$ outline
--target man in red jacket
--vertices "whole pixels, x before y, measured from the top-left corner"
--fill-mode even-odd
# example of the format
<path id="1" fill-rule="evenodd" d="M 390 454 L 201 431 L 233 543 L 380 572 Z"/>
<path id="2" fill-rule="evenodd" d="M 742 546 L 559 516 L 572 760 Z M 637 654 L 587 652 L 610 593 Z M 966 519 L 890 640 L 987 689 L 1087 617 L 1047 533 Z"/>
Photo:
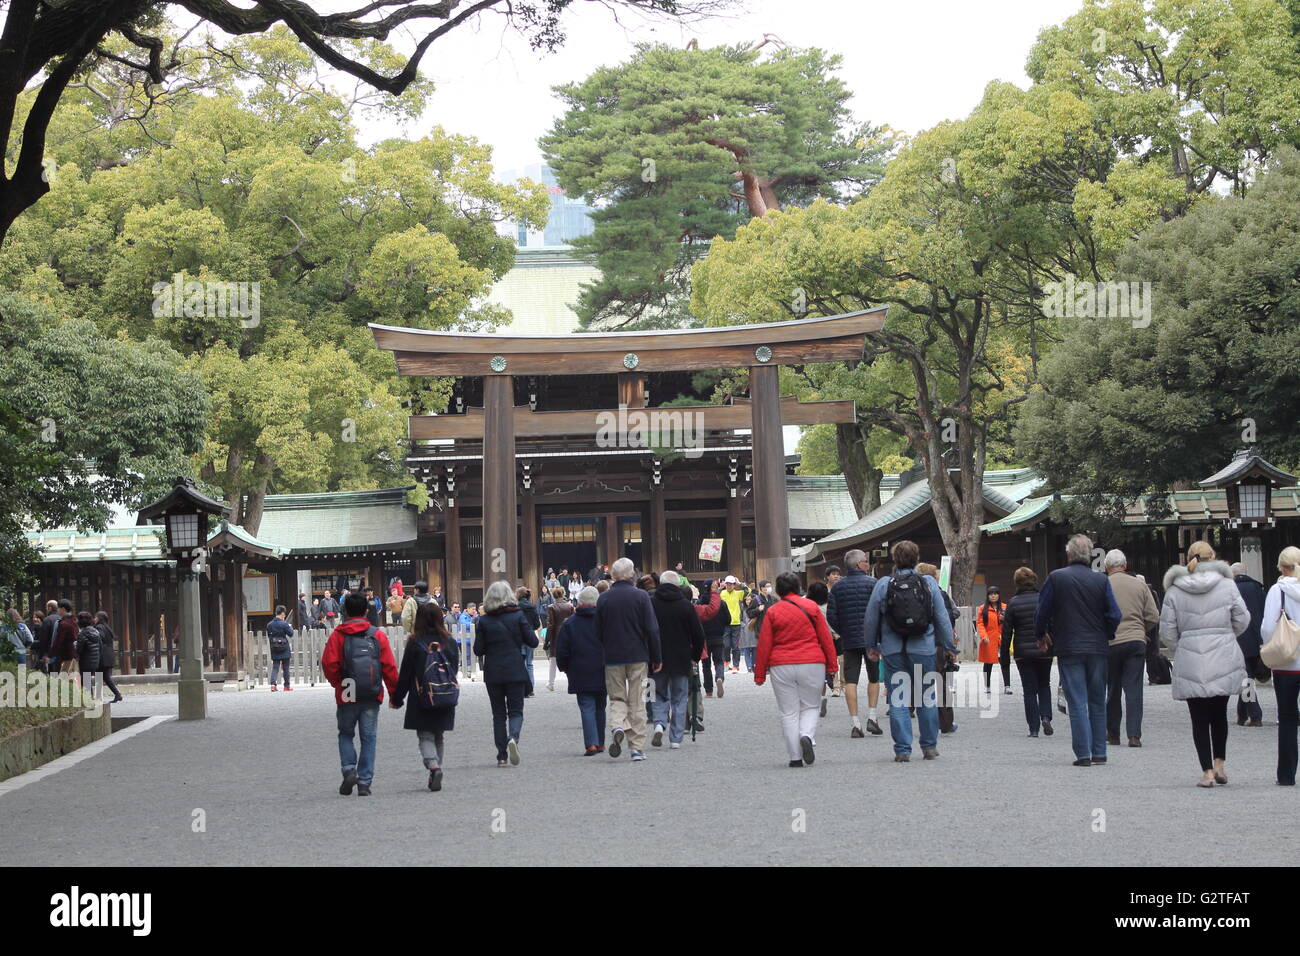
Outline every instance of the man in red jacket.
<path id="1" fill-rule="evenodd" d="M 372 626 L 366 617 L 367 601 L 362 593 L 349 593 L 343 605 L 345 620 L 330 634 L 323 652 L 321 664 L 324 675 L 335 690 L 339 749 L 343 779 L 338 793 L 349 796 L 355 786 L 360 797 L 370 795 L 374 769 L 379 713 L 386 685 L 390 694 L 395 693 L 398 677 L 396 662 L 385 632 Z M 361 747 L 359 760 L 354 739 L 359 726 Z"/>

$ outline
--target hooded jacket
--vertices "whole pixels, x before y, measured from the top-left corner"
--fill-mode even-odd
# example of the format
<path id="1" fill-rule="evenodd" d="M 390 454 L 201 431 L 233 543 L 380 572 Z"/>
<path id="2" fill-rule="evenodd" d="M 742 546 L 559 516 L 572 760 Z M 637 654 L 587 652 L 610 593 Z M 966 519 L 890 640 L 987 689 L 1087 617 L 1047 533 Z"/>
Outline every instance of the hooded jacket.
<path id="1" fill-rule="evenodd" d="M 651 594 L 651 601 L 659 632 L 663 666 L 662 673 L 668 676 L 686 677 L 690 675 L 705 646 L 705 637 L 703 627 L 689 600 L 677 585 L 660 583 Z"/>
<path id="2" fill-rule="evenodd" d="M 1178 564 L 1170 568 L 1163 579 L 1166 593 L 1161 615 L 1160 632 L 1163 643 L 1175 652 L 1172 671 L 1172 696 L 1176 700 L 1234 695 L 1240 691 L 1247 676 L 1244 656 L 1236 638 L 1249 626 L 1250 616 L 1225 561 L 1200 561 L 1193 572 Z"/>
<path id="3" fill-rule="evenodd" d="M 1263 616 L 1260 626 L 1260 635 L 1265 644 L 1272 638 L 1280 619 L 1284 600 L 1286 613 L 1291 620 L 1300 622 L 1300 580 L 1293 577 L 1280 577 L 1277 583 L 1270 587 L 1266 598 Z M 1300 672 L 1300 655 L 1287 666 L 1276 670 L 1280 671 Z"/>
<path id="4" fill-rule="evenodd" d="M 415 618 L 420 607 L 431 602 L 434 598 L 426 592 L 415 594 L 405 602 L 401 614 L 401 622 L 404 630 L 408 635 L 414 630 Z"/>
<path id="5" fill-rule="evenodd" d="M 556 655 L 557 667 L 566 674 L 569 694 L 606 694 L 604 651 L 596 632 L 596 610 L 594 605 L 578 605 L 575 610 L 560 626 L 556 640 Z"/>
<path id="6" fill-rule="evenodd" d="M 333 630 L 328 637 L 321 659 L 322 671 L 326 679 L 335 689 L 336 705 L 341 706 L 345 703 L 343 699 L 343 653 L 345 636 L 363 634 L 372 626 L 365 617 L 347 619 Z M 379 644 L 382 682 L 390 694 L 394 692 L 399 676 L 395 658 L 385 632 L 381 628 L 374 634 Z M 378 704 L 383 702 L 383 689 L 381 687 Z"/>

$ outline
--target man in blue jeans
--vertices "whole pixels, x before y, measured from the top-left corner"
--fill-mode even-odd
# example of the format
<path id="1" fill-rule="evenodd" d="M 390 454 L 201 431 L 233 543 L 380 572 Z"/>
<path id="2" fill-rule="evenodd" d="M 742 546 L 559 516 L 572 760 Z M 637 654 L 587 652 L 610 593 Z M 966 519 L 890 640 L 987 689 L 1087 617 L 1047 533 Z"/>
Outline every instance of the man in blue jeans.
<path id="1" fill-rule="evenodd" d="M 351 593 L 344 599 L 343 610 L 346 619 L 329 635 L 322 656 L 322 668 L 325 678 L 335 689 L 339 751 L 343 781 L 339 789 L 340 794 L 349 796 L 355 786 L 359 796 L 370 796 L 373 779 L 379 714 L 386 686 L 390 694 L 395 693 L 398 677 L 396 662 L 385 632 L 372 626 L 367 618 L 367 601 L 362 593 Z M 358 665 L 368 667 L 378 662 L 379 680 L 373 681 L 364 673 L 358 673 Z M 359 728 L 361 745 L 360 754 L 356 751 L 355 738 Z"/>
<path id="2" fill-rule="evenodd" d="M 919 548 L 914 542 L 903 540 L 895 543 L 891 550 L 894 572 L 874 582 L 865 613 L 863 633 L 867 652 L 867 668 L 876 668 L 882 657 L 885 665 L 885 692 L 888 696 L 888 711 L 896 762 L 910 762 L 913 739 L 910 708 L 915 708 L 924 760 L 938 758 L 937 742 L 939 731 L 938 696 L 942 687 L 942 675 L 936 672 L 935 659 L 939 646 L 956 655 L 951 624 L 938 582 L 928 575 L 918 575 Z M 920 617 L 910 618 L 926 628 L 921 634 L 904 632 L 904 609 L 910 606 L 906 596 L 917 596 Z"/>
<path id="3" fill-rule="evenodd" d="M 1049 639 L 1056 652 L 1060 679 L 1067 701 L 1076 766 L 1086 767 L 1107 762 L 1107 691 L 1109 668 L 1109 643 L 1123 617 L 1107 576 L 1091 568 L 1092 542 L 1086 535 L 1076 534 L 1068 540 L 1066 550 L 1068 565 L 1049 574 L 1041 592 L 1035 618 L 1035 635 L 1041 647 L 1046 647 Z"/>

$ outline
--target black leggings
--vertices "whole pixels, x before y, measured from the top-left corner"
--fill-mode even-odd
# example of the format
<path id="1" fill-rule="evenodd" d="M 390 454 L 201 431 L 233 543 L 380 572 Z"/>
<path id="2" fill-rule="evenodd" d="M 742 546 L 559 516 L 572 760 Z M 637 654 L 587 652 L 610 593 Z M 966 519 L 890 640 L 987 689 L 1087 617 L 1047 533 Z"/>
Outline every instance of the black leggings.
<path id="1" fill-rule="evenodd" d="M 1187 703 L 1192 722 L 1193 737 L 1202 770 L 1207 771 L 1213 769 L 1213 759 L 1225 759 L 1228 730 L 1227 709 L 1229 699 L 1226 695 L 1206 698 L 1189 698 Z"/>

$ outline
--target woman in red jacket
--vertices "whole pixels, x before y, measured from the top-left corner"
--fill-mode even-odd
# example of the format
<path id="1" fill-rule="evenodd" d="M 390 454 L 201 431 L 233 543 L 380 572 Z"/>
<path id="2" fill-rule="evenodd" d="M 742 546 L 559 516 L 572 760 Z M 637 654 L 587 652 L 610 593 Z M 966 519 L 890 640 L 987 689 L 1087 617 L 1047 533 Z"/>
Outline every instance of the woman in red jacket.
<path id="1" fill-rule="evenodd" d="M 777 577 L 775 585 L 778 598 L 764 613 L 755 661 L 754 678 L 757 685 L 764 684 L 770 667 L 775 696 L 781 716 L 791 767 L 811 765 L 815 758 L 815 735 L 820 709 L 821 692 L 828 676 L 837 672 L 837 657 L 829 627 L 817 604 L 799 595 L 799 580 L 793 573 L 785 572 Z"/>

